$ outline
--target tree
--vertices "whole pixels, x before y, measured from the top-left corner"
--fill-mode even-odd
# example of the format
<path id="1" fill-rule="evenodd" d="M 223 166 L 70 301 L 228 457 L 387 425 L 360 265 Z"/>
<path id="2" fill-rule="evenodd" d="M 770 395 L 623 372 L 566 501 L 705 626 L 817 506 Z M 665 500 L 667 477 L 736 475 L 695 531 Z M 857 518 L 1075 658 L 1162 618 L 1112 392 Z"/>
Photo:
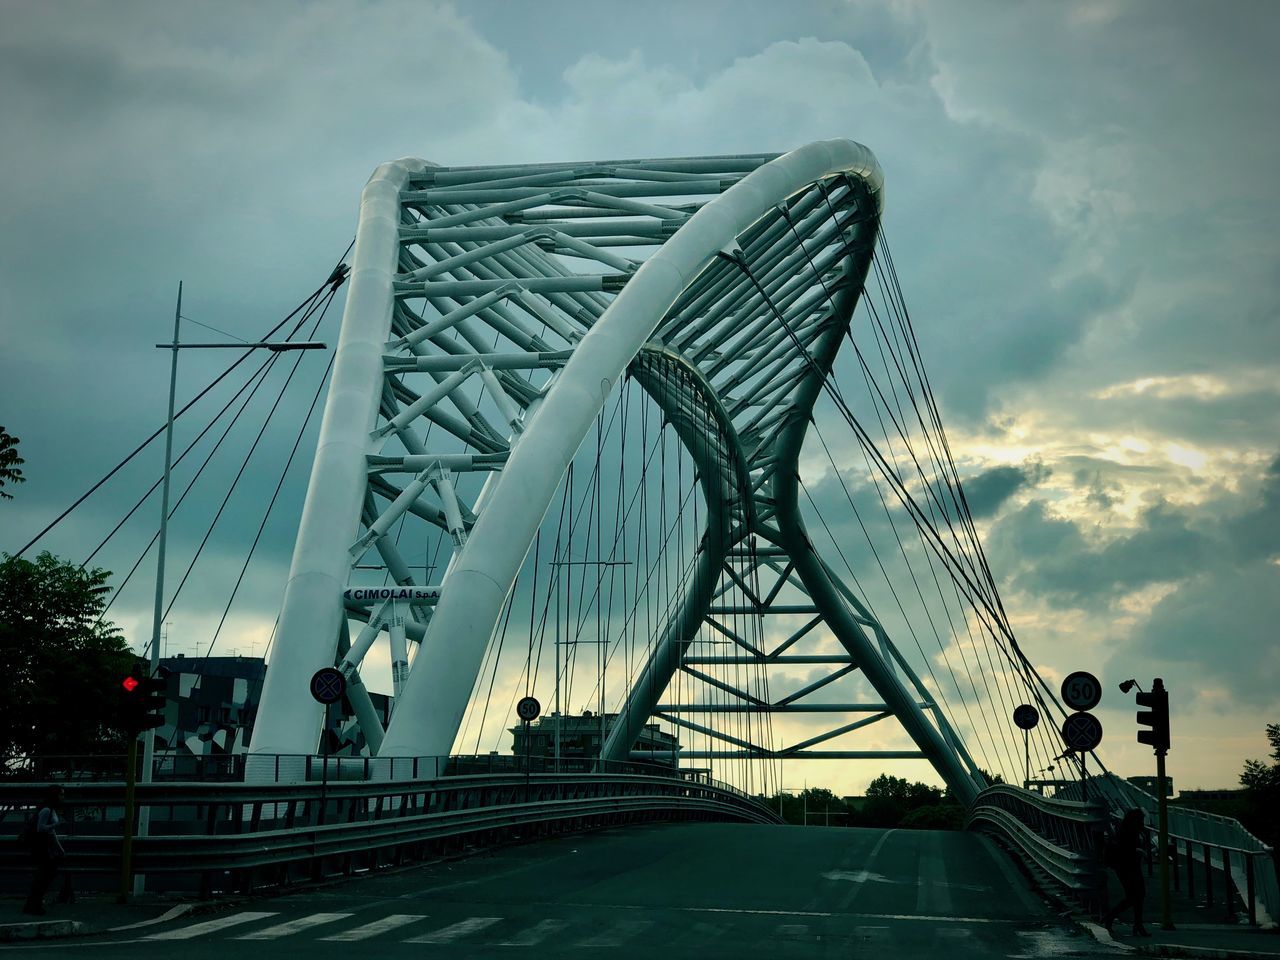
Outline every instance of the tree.
<path id="1" fill-rule="evenodd" d="M 26 482 L 19 467 L 26 461 L 18 455 L 17 446 L 20 438 L 10 435 L 0 424 L 0 488 L 6 484 L 16 484 Z M 0 499 L 13 499 L 12 495 L 0 489 Z"/>
<path id="2" fill-rule="evenodd" d="M 1245 790 L 1244 802 L 1240 817 L 1245 825 L 1263 841 L 1274 847 L 1280 838 L 1280 724 L 1267 724 L 1266 734 L 1271 750 L 1271 763 L 1254 760 L 1247 760 L 1239 779 Z"/>
<path id="3" fill-rule="evenodd" d="M 944 804 L 944 795 L 941 789 L 919 782 L 912 782 L 891 775 L 881 774 L 868 785 L 866 796 L 868 801 L 862 811 L 867 825 L 881 827 L 913 826 L 920 827 L 949 824 L 956 819 L 951 815 L 928 817 L 922 813 L 914 812 Z"/>
<path id="4" fill-rule="evenodd" d="M 87 570 L 43 552 L 33 562 L 5 554 L 0 566 L 0 654 L 8 670 L 7 701 L 0 713 L 0 766 L 6 768 L 27 758 L 59 754 L 120 753 L 126 745 L 119 682 L 129 671 L 135 659 L 115 625 L 102 619 L 110 572 L 99 568 Z"/>

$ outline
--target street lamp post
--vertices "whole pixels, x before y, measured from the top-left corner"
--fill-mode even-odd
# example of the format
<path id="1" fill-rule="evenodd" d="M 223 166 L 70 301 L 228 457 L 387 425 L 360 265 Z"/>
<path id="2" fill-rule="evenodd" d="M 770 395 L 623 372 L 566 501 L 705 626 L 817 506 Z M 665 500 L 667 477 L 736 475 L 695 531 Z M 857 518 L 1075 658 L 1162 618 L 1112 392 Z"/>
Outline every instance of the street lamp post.
<path id="1" fill-rule="evenodd" d="M 326 343 L 311 341 L 289 342 L 215 343 L 180 343 L 180 331 L 183 285 L 180 281 L 175 306 L 173 339 L 171 343 L 157 344 L 157 348 L 171 350 L 171 356 L 162 489 L 162 508 L 158 541 L 157 568 L 149 662 L 151 675 L 155 674 L 159 666 L 163 610 L 163 600 L 172 461 L 172 450 L 178 354 L 180 349 L 267 349 L 273 352 L 325 349 Z M 147 783 L 152 781 L 154 758 L 154 735 L 144 730 L 143 759 L 140 782 Z M 146 837 L 149 825 L 149 808 L 145 805 L 139 810 L 137 836 Z M 141 893 L 145 885 L 145 877 L 138 873 L 134 879 L 134 894 Z"/>

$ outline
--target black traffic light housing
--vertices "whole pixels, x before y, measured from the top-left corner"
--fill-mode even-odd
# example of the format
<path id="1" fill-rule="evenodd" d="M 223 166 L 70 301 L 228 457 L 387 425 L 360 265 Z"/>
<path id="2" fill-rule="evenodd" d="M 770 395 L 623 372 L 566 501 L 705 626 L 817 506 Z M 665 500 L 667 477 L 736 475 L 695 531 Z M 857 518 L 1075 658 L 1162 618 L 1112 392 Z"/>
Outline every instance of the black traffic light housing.
<path id="1" fill-rule="evenodd" d="M 165 722 L 164 714 L 168 671 L 160 667 L 152 677 L 147 661 L 139 659 L 127 677 L 122 680 L 121 686 L 124 691 L 124 723 L 132 736 L 161 725 Z"/>
<path id="2" fill-rule="evenodd" d="M 1136 694 L 1137 705 L 1150 709 L 1137 712 L 1137 723 L 1141 726 L 1148 726 L 1150 730 L 1138 730 L 1137 741 L 1152 746 L 1156 754 L 1164 755 L 1170 747 L 1170 730 L 1168 700 L 1168 695 L 1161 678 L 1155 678 L 1150 691 Z"/>

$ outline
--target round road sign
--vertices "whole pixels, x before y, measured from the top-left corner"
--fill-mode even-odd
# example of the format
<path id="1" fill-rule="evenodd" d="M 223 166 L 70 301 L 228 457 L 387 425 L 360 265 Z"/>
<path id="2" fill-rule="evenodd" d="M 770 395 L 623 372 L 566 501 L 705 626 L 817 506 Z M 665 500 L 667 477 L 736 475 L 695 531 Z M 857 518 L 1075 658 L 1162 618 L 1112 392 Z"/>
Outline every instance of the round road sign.
<path id="1" fill-rule="evenodd" d="M 341 671 L 334 667 L 328 667 L 319 669 L 312 677 L 310 683 L 310 693 L 316 701 L 325 705 L 333 704 L 341 699 L 345 693 L 346 681 Z"/>
<path id="2" fill-rule="evenodd" d="M 539 716 L 541 708 L 539 701 L 535 698 L 530 696 L 526 696 L 519 701 L 516 706 L 516 711 L 519 718 L 524 722 L 528 723 L 535 719 Z"/>
<path id="3" fill-rule="evenodd" d="M 1102 696 L 1102 687 L 1096 676 L 1084 671 L 1077 671 L 1068 675 L 1062 683 L 1061 694 L 1064 703 L 1073 710 L 1082 711 L 1091 710 L 1099 704 Z"/>
<path id="4" fill-rule="evenodd" d="M 1067 745 L 1074 750 L 1084 752 L 1094 750 L 1101 742 L 1103 732 L 1101 722 L 1090 713 L 1078 712 L 1070 715 L 1064 720 L 1061 730 L 1063 739 Z"/>
<path id="5" fill-rule="evenodd" d="M 1013 718 L 1015 725 L 1024 730 L 1030 730 L 1037 726 L 1039 719 L 1038 711 L 1032 706 L 1028 704 L 1021 704 L 1013 711 Z"/>

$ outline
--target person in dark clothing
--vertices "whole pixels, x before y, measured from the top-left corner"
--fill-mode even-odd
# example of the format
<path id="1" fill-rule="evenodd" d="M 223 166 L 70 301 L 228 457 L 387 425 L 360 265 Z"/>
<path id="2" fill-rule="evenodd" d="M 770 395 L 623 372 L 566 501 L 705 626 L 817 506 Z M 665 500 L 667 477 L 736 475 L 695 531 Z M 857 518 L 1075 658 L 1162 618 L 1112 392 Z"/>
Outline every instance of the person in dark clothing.
<path id="1" fill-rule="evenodd" d="M 1142 810 L 1132 809 L 1127 811 L 1113 838 L 1108 842 L 1107 853 L 1108 864 L 1115 873 L 1123 889 L 1123 898 L 1104 915 L 1104 924 L 1109 934 L 1119 914 L 1128 907 L 1133 910 L 1133 924 L 1132 931 L 1135 936 L 1150 936 L 1143 923 L 1145 892 L 1145 883 L 1142 871 L 1142 861 L 1147 838 Z"/>
<path id="2" fill-rule="evenodd" d="M 25 914 L 42 915 L 46 913 L 43 902 L 45 895 L 57 874 L 60 860 L 66 855 L 57 831 L 60 821 L 58 813 L 62 806 L 63 792 L 60 786 L 54 785 L 49 787 L 44 801 L 37 811 L 31 839 L 31 852 L 34 871 L 31 888 L 23 910 Z"/>

